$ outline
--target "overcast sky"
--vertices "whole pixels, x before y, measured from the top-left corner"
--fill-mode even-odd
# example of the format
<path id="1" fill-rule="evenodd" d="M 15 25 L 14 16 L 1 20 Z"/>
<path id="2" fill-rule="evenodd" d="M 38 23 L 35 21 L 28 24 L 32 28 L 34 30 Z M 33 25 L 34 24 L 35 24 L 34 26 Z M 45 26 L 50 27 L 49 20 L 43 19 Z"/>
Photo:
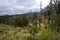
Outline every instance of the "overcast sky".
<path id="1" fill-rule="evenodd" d="M 18 14 L 16 13 L 21 14 L 25 12 L 35 11 L 39 11 L 40 9 L 40 2 L 41 0 L 0 0 L 0 15 L 10 14 L 8 15 L 13 14 Z M 42 2 L 43 7 L 42 8 L 46 7 L 49 3 L 50 0 L 42 0 Z"/>

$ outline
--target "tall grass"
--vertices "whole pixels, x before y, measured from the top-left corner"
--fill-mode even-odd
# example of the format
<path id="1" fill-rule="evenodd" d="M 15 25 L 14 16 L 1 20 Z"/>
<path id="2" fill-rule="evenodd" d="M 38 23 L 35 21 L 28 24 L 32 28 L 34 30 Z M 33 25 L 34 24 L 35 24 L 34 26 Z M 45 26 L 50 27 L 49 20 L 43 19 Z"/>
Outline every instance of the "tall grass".
<path id="1" fill-rule="evenodd" d="M 25 28 L 10 26 L 12 25 L 0 24 L 0 40 L 60 40 L 60 34 L 55 31 L 52 31 L 51 27 L 50 29 L 49 26 L 44 29 L 41 30 L 39 29 L 34 25 L 30 27 L 23 27 Z"/>

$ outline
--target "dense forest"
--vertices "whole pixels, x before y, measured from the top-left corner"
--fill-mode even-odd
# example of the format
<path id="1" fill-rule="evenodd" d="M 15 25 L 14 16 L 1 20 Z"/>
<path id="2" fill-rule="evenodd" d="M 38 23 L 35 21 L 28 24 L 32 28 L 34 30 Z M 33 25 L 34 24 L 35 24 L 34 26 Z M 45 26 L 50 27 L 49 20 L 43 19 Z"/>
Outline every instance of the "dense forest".
<path id="1" fill-rule="evenodd" d="M 6 15 L 0 16 L 0 40 L 60 40 L 60 1 L 58 0 L 50 0 L 49 6 L 48 4 L 47 7 L 46 6 L 43 10 L 41 5 L 40 8 L 41 9 L 40 12 L 30 12 L 22 14 L 12 15 Z"/>

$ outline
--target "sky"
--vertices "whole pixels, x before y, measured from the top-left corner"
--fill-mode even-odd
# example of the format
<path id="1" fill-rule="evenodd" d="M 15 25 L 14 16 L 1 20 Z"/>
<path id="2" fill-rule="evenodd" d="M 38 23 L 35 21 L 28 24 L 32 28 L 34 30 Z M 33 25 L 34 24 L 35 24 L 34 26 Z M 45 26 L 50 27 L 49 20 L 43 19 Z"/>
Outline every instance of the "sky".
<path id="1" fill-rule="evenodd" d="M 40 9 L 40 1 L 42 4 L 42 8 L 46 7 L 49 3 L 51 1 L 49 0 L 41 0 L 43 1 L 39 0 L 0 0 L 0 15 L 4 15 L 9 14 L 7 15 L 17 14 L 21 14 L 27 12 L 33 12 L 41 10 Z"/>

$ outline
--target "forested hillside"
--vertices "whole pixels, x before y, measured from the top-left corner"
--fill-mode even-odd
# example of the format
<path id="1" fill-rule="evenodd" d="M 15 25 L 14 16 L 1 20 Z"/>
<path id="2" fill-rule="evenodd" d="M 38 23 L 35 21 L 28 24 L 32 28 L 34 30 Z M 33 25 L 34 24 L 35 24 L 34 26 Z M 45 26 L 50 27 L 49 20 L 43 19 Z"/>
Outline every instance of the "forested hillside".
<path id="1" fill-rule="evenodd" d="M 54 0 L 54 1 L 52 0 L 50 1 L 49 5 L 43 9 L 40 10 L 40 12 L 29 12 L 24 14 L 17 14 L 17 15 L 4 15 L 4 16 L 0 16 L 0 40 L 60 40 L 60 2 L 58 0 Z M 53 2 L 52 1 L 53 1 Z M 54 2 L 54 3 L 53 2 Z"/>

